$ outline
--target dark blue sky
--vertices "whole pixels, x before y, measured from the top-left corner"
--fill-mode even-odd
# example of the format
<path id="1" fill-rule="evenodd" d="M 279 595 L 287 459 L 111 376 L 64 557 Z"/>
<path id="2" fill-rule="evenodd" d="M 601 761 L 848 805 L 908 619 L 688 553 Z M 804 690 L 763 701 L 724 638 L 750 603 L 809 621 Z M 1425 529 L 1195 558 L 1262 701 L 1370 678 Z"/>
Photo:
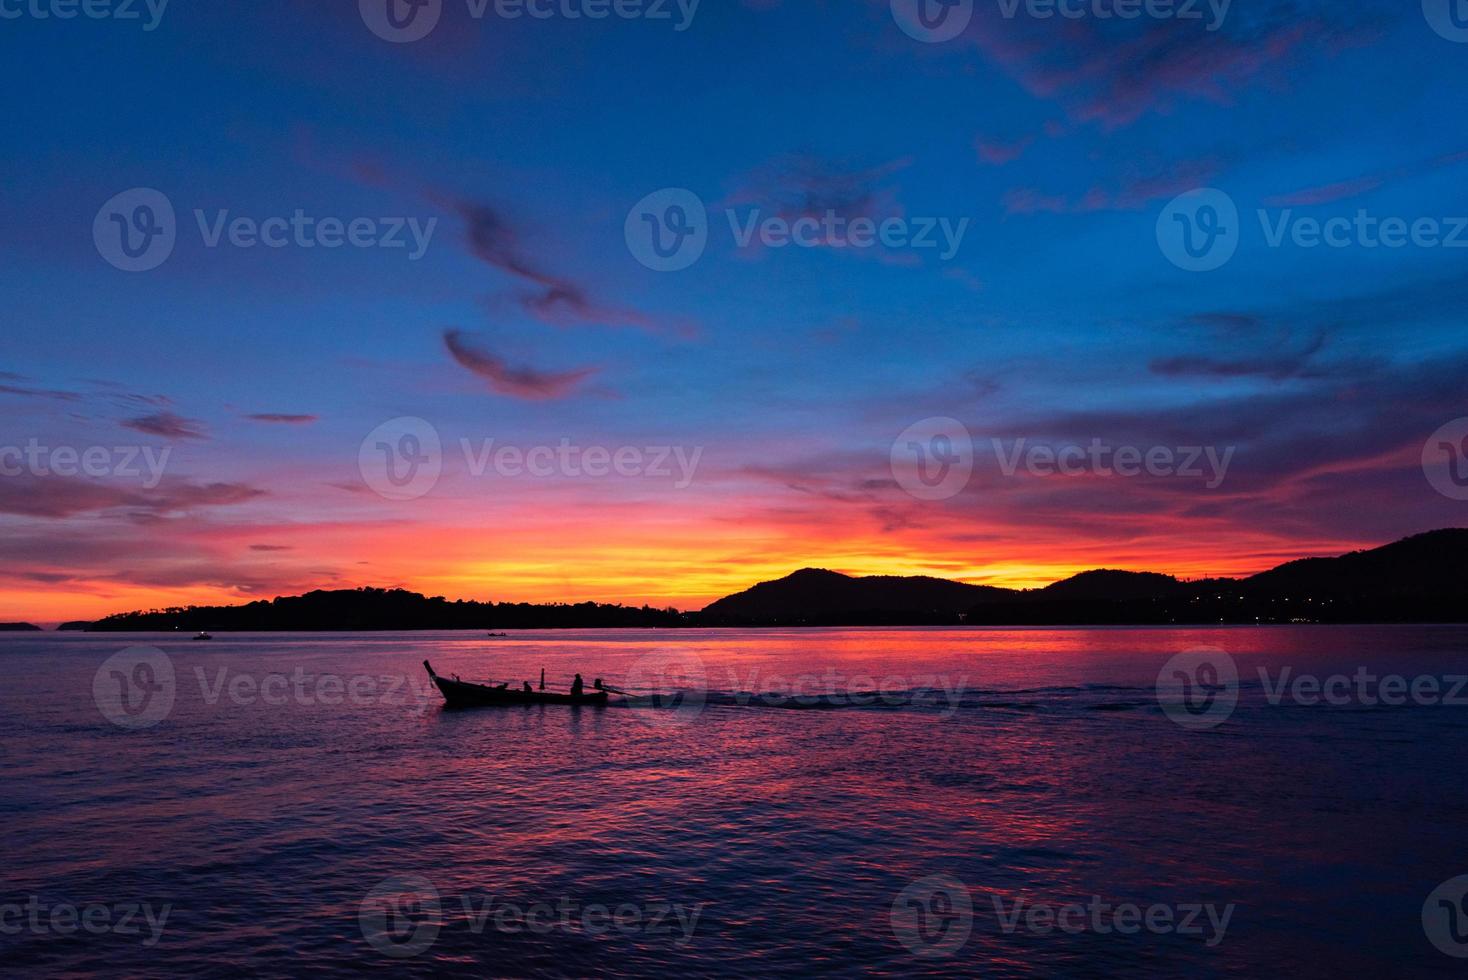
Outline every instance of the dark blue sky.
<path id="1" fill-rule="evenodd" d="M 1419 457 L 1436 430 L 1464 414 L 1466 249 L 1446 244 L 1467 212 L 1468 141 L 1459 104 L 1468 56 L 1446 3 L 1233 2 L 1224 17 L 1117 20 L 1110 5 L 1072 4 L 1073 20 L 980 0 L 957 38 L 932 44 L 905 34 L 888 0 L 705 0 L 687 17 L 571 19 L 589 0 L 558 0 L 547 18 L 474 17 L 466 0 L 446 0 L 426 38 L 395 44 L 369 30 L 372 0 L 242 5 L 173 0 L 156 20 L 36 17 L 43 0 L 11 1 L 0 24 L 7 152 L 1 157 L 4 344 L 0 444 L 172 448 L 166 476 L 154 487 L 28 471 L 0 485 L 0 523 L 7 531 L 0 617 L 258 594 L 326 584 L 402 584 L 467 596 L 650 599 L 686 605 L 801 563 L 1033 584 L 1096 564 L 1220 574 L 1462 522 L 1464 503 L 1432 490 Z M 700 447 L 697 480 L 476 477 L 451 450 L 434 491 L 407 503 L 363 492 L 358 448 L 376 425 L 404 415 L 429 421 L 445 443 Z M 1223 482 L 1003 474 L 990 441 L 1234 448 Z M 960 421 L 976 444 L 973 480 L 936 502 L 906 493 L 890 459 L 899 432 L 930 417 Z M 689 192 L 707 211 L 705 251 L 678 272 L 648 268 L 628 211 L 669 187 Z M 368 219 L 376 237 L 401 224 L 407 248 L 206 243 L 210 223 L 311 218 Z M 895 221 L 904 234 L 963 229 L 947 246 L 853 247 L 826 226 L 802 247 L 737 240 L 749 218 Z M 176 213 L 174 250 L 150 271 L 119 270 L 93 230 L 134 216 L 136 187 L 158 190 Z M 1204 272 L 1179 268 L 1176 211 L 1223 199 L 1240 215 Z M 1416 231 L 1402 247 L 1374 246 L 1372 223 L 1395 219 Z M 1310 245 L 1310 221 L 1334 221 L 1340 245 Z"/>

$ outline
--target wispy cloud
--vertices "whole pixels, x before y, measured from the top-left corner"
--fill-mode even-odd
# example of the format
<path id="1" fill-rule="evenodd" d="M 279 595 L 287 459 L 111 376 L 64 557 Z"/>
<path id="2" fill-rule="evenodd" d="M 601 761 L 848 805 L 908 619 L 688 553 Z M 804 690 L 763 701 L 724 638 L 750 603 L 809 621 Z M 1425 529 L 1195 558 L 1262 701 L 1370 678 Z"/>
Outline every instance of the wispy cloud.
<path id="1" fill-rule="evenodd" d="M 1203 21 L 1180 19 L 1166 21 L 1144 18 L 1127 23 L 1092 17 L 1069 22 L 1062 31 L 1053 19 L 1003 16 L 1001 5 L 977 4 L 974 20 L 963 37 L 1034 96 L 1058 104 L 1074 122 L 1095 124 L 1109 130 L 1127 126 L 1152 113 L 1165 114 L 1194 99 L 1230 105 L 1235 92 L 1256 83 L 1285 81 L 1292 65 L 1308 51 L 1330 53 L 1349 45 L 1378 39 L 1389 21 L 1403 17 L 1400 4 L 1363 0 L 1349 6 L 1322 0 L 1288 0 L 1277 4 L 1245 6 L 1236 3 L 1220 24 L 1210 13 Z"/>
<path id="2" fill-rule="evenodd" d="M 249 420 L 266 423 L 296 425 L 310 424 L 318 421 L 318 416 L 313 414 L 258 413 L 246 415 Z"/>
<path id="3" fill-rule="evenodd" d="M 207 439 L 207 434 L 201 422 L 179 416 L 171 412 L 165 411 L 149 415 L 123 420 L 120 424 L 125 427 L 142 433 L 170 438 Z"/>
<path id="4" fill-rule="evenodd" d="M 1002 166 L 1021 158 L 1034 141 L 1033 136 L 1010 142 L 1001 142 L 978 137 L 975 142 L 976 151 L 981 162 L 994 166 Z"/>
<path id="5" fill-rule="evenodd" d="M 1173 377 L 1206 377 L 1225 378 L 1258 377 L 1279 381 L 1294 377 L 1319 376 L 1322 372 L 1313 365 L 1315 358 L 1325 347 L 1325 337 L 1322 332 L 1302 349 L 1295 351 L 1275 347 L 1263 352 L 1247 356 L 1222 357 L 1207 355 L 1188 355 L 1154 359 L 1148 367 L 1155 374 Z"/>
<path id="6" fill-rule="evenodd" d="M 241 484 L 231 483 L 200 484 L 182 480 L 166 481 L 155 490 L 142 490 L 72 477 L 24 475 L 0 481 L 0 513 L 39 518 L 62 518 L 124 508 L 136 516 L 147 517 L 165 516 L 204 507 L 219 507 L 249 502 L 265 495 L 265 491 Z"/>
<path id="7" fill-rule="evenodd" d="M 883 218 L 902 214 L 889 180 L 896 174 L 911 165 L 911 159 L 902 158 L 874 167 L 852 166 L 807 156 L 783 156 L 750 173 L 724 203 L 730 207 L 750 206 L 760 208 L 788 221 L 804 218 L 819 218 L 832 214 L 849 222 L 857 218 Z"/>
<path id="8" fill-rule="evenodd" d="M 444 332 L 443 337 L 447 349 L 458 364 L 485 380 L 497 393 L 528 400 L 548 400 L 562 398 L 570 394 L 584 381 L 597 371 L 594 367 L 562 372 L 543 371 L 526 366 L 511 366 L 498 356 L 474 346 L 465 331 L 451 329 Z"/>
<path id="9" fill-rule="evenodd" d="M 1400 180 L 1418 177 L 1468 162 L 1468 152 L 1458 152 L 1434 157 L 1428 160 L 1379 172 L 1300 189 L 1287 193 L 1266 198 L 1264 203 L 1270 207 L 1300 207 L 1317 206 L 1354 198 Z"/>
<path id="10" fill-rule="evenodd" d="M 24 397 L 70 402 L 81 401 L 81 396 L 74 392 L 54 389 L 36 388 L 27 383 L 31 380 L 19 374 L 8 372 L 0 372 L 0 393 Z"/>
<path id="11" fill-rule="evenodd" d="M 1095 186 L 1080 194 L 1052 194 L 1029 188 L 1010 190 L 1001 201 L 1007 214 L 1024 214 L 1043 213 L 1066 214 L 1139 210 L 1156 200 L 1173 196 L 1206 184 L 1220 169 L 1219 161 L 1212 158 L 1183 161 L 1160 167 L 1139 168 L 1133 165 L 1119 178 L 1114 187 Z"/>
<path id="12" fill-rule="evenodd" d="M 531 288 L 520 293 L 517 298 L 522 308 L 543 322 L 555 325 L 584 323 L 652 329 L 656 326 L 646 317 L 636 312 L 618 308 L 595 301 L 586 287 L 563 275 L 552 273 L 539 261 L 530 256 L 513 226 L 502 212 L 485 204 L 461 201 L 455 206 L 466 224 L 467 240 L 472 253 L 483 262 L 513 277 Z"/>

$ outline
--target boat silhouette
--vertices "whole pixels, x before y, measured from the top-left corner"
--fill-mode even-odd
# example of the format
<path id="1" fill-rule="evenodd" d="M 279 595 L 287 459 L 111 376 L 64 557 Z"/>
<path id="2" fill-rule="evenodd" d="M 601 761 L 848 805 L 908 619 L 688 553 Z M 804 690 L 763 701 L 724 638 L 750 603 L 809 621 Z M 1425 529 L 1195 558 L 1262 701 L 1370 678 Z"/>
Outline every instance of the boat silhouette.
<path id="1" fill-rule="evenodd" d="M 508 684 L 497 686 L 468 682 L 455 678 L 445 678 L 437 674 L 428 660 L 423 663 L 431 679 L 443 696 L 449 708 L 526 705 L 605 706 L 610 698 L 606 689 L 578 695 L 537 690 L 513 690 Z"/>

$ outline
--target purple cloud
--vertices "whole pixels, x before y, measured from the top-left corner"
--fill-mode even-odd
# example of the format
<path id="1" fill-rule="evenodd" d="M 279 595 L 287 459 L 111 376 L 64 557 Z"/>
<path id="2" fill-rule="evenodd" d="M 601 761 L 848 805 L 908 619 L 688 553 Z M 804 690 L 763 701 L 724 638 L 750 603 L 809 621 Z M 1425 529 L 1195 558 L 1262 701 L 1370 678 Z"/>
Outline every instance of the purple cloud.
<path id="1" fill-rule="evenodd" d="M 168 411 L 164 411 L 155 414 L 124 420 L 120 425 L 142 433 L 170 438 L 182 438 L 203 439 L 208 438 L 201 422 L 184 418 Z"/>
<path id="2" fill-rule="evenodd" d="M 596 368 L 586 368 L 564 372 L 547 372 L 524 366 L 512 367 L 496 355 L 473 347 L 464 331 L 452 329 L 445 331 L 443 337 L 446 346 L 457 363 L 485 380 L 497 393 L 528 400 L 551 400 L 567 396 L 582 382 L 596 372 Z"/>
<path id="3" fill-rule="evenodd" d="M 527 255 L 515 230 L 500 212 L 486 205 L 461 201 L 456 208 L 464 219 L 471 252 L 483 262 L 533 287 L 517 296 L 520 305 L 540 321 L 556 325 L 579 322 L 653 329 L 653 324 L 649 319 L 633 311 L 618 309 L 594 302 L 586 288 L 566 277 L 551 273 Z"/>
<path id="4" fill-rule="evenodd" d="M 226 506 L 248 502 L 265 495 L 265 491 L 239 484 L 225 483 L 197 484 L 186 481 L 165 482 L 154 490 L 139 490 L 72 477 L 24 475 L 0 481 L 0 512 L 28 517 L 57 519 L 127 507 L 139 518 L 161 517 L 204 507 Z"/>

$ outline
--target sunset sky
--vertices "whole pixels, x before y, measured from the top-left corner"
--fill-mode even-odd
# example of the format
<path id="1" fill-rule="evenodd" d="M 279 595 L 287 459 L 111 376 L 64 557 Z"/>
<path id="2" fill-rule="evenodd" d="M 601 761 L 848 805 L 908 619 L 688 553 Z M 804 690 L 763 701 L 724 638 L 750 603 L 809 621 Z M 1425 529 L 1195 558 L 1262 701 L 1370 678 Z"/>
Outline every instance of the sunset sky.
<path id="1" fill-rule="evenodd" d="M 1468 215 L 1468 45 L 1440 35 L 1417 2 L 1235 2 L 1221 26 L 1173 20 L 1040 19 L 982 0 L 959 38 L 929 44 L 902 31 L 887 0 L 705 0 L 683 31 L 673 19 L 473 17 L 464 0 L 445 0 L 438 25 L 420 41 L 393 44 L 370 31 L 355 0 L 236 4 L 174 1 L 150 31 L 137 22 L 24 17 L 0 22 L 3 109 L 0 448 L 102 448 L 115 463 L 136 452 L 139 474 L 13 466 L 0 476 L 0 619 L 48 623 L 134 609 L 377 584 L 474 599 L 649 602 L 687 608 L 804 566 L 1031 587 L 1095 566 L 1231 575 L 1468 522 L 1468 504 L 1436 492 L 1423 474 L 1422 448 L 1440 427 L 1468 414 L 1468 249 L 1269 243 L 1268 228 L 1302 218 L 1437 219 Z M 993 445 L 1210 448 L 1232 454 L 1225 476 L 1006 473 Z M 957 248 L 741 245 L 726 210 L 739 218 L 829 215 L 965 228 Z M 407 248 L 209 245 L 195 215 L 403 220 Z M 1159 244 L 1159 218 L 1180 193 L 1217 187 L 1239 207 L 1237 255 L 1211 272 L 1180 269 Z M 156 269 L 123 272 L 103 255 L 93 228 L 111 198 L 138 187 L 158 190 L 177 212 L 175 249 Z M 903 431 L 933 417 L 957 419 L 973 438 L 972 477 L 944 499 L 919 499 L 896 478 L 891 454 Z M 668 187 L 689 191 L 707 207 L 707 249 L 685 269 L 657 272 L 638 259 L 635 204 Z M 378 426 L 405 417 L 424 420 L 441 442 L 441 478 L 413 500 L 379 494 L 370 473 Z M 476 452 L 492 447 L 629 450 L 625 474 L 476 472 Z M 417 259 L 407 227 L 433 228 Z"/>

